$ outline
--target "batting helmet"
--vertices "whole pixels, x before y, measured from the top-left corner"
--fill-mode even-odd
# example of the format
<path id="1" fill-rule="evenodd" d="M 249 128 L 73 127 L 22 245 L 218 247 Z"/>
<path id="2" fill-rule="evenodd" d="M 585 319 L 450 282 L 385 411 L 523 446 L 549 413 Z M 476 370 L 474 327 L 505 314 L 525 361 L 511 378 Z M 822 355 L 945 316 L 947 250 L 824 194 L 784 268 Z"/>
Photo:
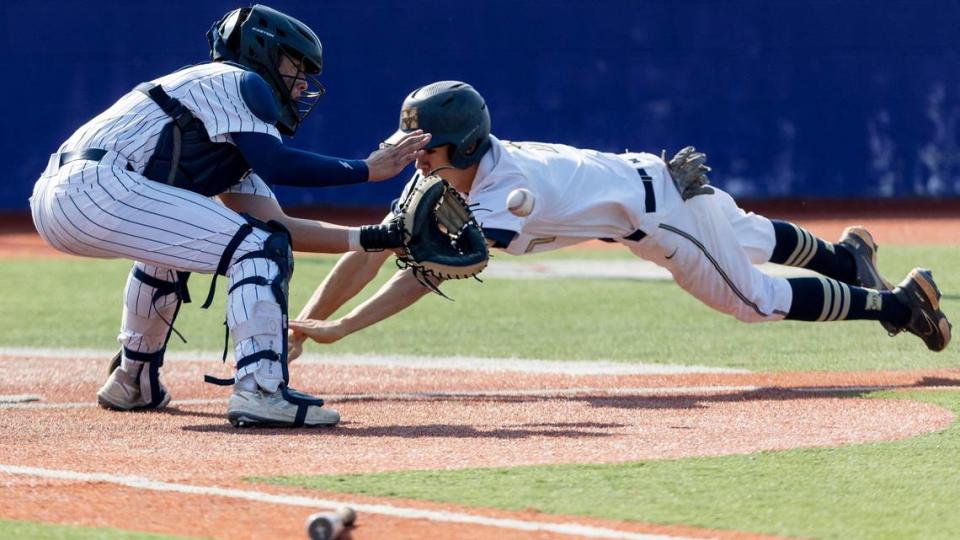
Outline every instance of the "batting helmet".
<path id="1" fill-rule="evenodd" d="M 450 161 L 454 167 L 462 169 L 479 162 L 490 146 L 491 119 L 483 98 L 471 85 L 457 81 L 440 81 L 417 89 L 410 93 L 403 103 L 401 112 L 399 129 L 384 142 L 395 145 L 406 133 L 419 129 L 432 135 L 428 148 L 433 148 L 448 144 L 452 146 Z"/>
<path id="2" fill-rule="evenodd" d="M 260 4 L 247 8 L 239 8 L 228 13 L 207 31 L 211 60 L 234 62 L 254 71 L 266 80 L 276 92 L 281 107 L 277 127 L 283 134 L 292 136 L 326 90 L 316 79 L 322 69 L 322 44 L 314 32 L 299 20 Z M 285 77 L 279 70 L 282 54 L 300 63 L 300 74 L 296 77 Z M 299 77 L 308 82 L 308 89 L 297 99 L 291 98 L 291 89 Z"/>

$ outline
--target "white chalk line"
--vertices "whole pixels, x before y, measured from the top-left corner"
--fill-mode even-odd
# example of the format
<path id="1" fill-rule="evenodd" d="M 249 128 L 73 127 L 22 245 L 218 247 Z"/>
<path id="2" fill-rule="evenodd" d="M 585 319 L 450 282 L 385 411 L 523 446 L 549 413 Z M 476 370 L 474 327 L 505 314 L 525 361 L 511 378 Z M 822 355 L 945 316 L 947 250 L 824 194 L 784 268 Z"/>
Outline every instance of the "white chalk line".
<path id="1" fill-rule="evenodd" d="M 379 354 L 323 354 L 307 353 L 294 361 L 293 366 L 301 364 L 318 364 L 338 366 L 367 366 L 393 368 L 465 370 L 470 371 L 536 373 L 575 375 L 659 375 L 715 373 L 749 373 L 748 370 L 692 365 L 625 362 L 602 359 L 596 360 L 559 360 L 512 358 L 487 358 L 460 356 L 443 357 Z M 33 348 L 23 347 L 0 347 L 0 355 L 45 360 L 101 359 L 105 362 L 115 354 L 116 350 Z M 170 351 L 165 356 L 165 360 L 180 361 L 202 361 L 219 362 L 223 351 Z"/>
<path id="2" fill-rule="evenodd" d="M 609 387 L 499 390 L 455 391 L 396 392 L 347 394 L 325 394 L 321 396 L 327 404 L 361 401 L 386 401 L 393 400 L 402 401 L 448 399 L 493 398 L 538 398 L 547 399 L 614 396 L 619 397 L 676 397 L 714 395 L 756 391 L 762 388 L 757 386 L 720 386 L 641 387 L 631 387 L 617 388 Z M 92 408 L 98 406 L 94 401 L 86 402 L 40 403 L 0 403 L 0 409 L 73 409 Z M 220 404 L 226 403 L 228 399 L 188 399 L 171 401 L 170 406 L 190 406 Z"/>
<path id="3" fill-rule="evenodd" d="M 0 404 L 9 403 L 20 403 L 33 402 L 40 401 L 41 396 L 33 394 L 17 394 L 15 395 L 0 395 Z"/>
<path id="4" fill-rule="evenodd" d="M 102 473 L 91 473 L 0 464 L 0 473 L 41 478 L 82 482 L 115 484 L 140 490 L 223 497 L 265 503 L 320 509 L 333 509 L 347 505 L 361 514 L 372 514 L 404 519 L 420 519 L 438 522 L 485 526 L 511 530 L 554 533 L 581 537 L 638 540 L 674 540 L 686 537 L 636 533 L 574 523 L 542 522 L 503 518 L 495 518 L 456 512 L 413 508 L 382 504 L 371 504 L 357 503 L 346 500 L 334 500 L 301 496 L 276 494 L 258 491 L 165 482 L 143 477 Z"/>

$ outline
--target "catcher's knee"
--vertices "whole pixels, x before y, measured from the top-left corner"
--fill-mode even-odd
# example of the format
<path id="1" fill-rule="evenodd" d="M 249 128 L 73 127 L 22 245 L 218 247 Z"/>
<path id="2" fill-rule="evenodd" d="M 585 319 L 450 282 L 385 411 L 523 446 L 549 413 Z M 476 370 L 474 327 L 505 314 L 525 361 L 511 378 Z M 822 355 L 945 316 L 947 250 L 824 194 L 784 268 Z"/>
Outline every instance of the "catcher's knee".
<path id="1" fill-rule="evenodd" d="M 294 267 L 294 262 L 292 250 L 292 240 L 290 234 L 282 224 L 272 221 L 265 223 L 248 218 L 253 226 L 268 233 L 264 240 L 260 243 L 259 249 L 246 253 L 229 266 L 228 272 L 231 282 L 228 294 L 232 294 L 238 288 L 246 286 L 254 286 L 268 289 L 270 294 L 281 308 L 284 316 L 287 312 L 288 286 Z"/>

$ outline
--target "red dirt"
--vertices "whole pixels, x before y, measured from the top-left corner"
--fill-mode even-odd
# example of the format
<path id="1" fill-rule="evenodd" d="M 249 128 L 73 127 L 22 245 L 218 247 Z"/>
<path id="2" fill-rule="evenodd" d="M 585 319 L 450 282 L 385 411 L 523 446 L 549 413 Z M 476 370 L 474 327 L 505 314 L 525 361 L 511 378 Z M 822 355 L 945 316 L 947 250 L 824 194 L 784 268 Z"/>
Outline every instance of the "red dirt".
<path id="1" fill-rule="evenodd" d="M 564 463 L 595 463 L 716 455 L 901 439 L 944 428 L 954 419 L 950 412 L 932 405 L 904 400 L 863 399 L 841 388 L 807 388 L 878 386 L 906 388 L 960 384 L 960 372 L 953 370 L 901 372 L 623 376 L 576 376 L 301 364 L 293 367 L 295 381 L 305 390 L 321 390 L 346 419 L 338 428 L 322 430 L 235 430 L 224 419 L 225 403 L 174 406 L 160 413 L 115 413 L 92 407 L 46 409 L 23 407 L 5 409 L 0 417 L 0 429 L 17 437 L 0 439 L 1 464 L 143 476 L 154 479 L 200 485 L 232 486 L 266 492 L 326 496 L 302 490 L 242 483 L 239 478 L 254 475 L 355 473 L 431 468 L 448 469 Z M 166 493 L 142 492 L 106 484 L 75 483 L 0 476 L 11 504 L 0 506 L 0 517 L 92 525 L 223 538 L 254 537 L 272 531 L 282 537 L 296 537 L 310 509 Z M 103 376 L 103 363 L 91 359 L 71 360 L 21 357 L 0 359 L 0 394 L 43 393 L 44 403 L 90 402 Z M 368 515 L 353 533 L 354 538 L 439 538 L 503 538 L 505 530 L 473 525 L 445 524 Z M 390 504 L 422 508 L 442 508 L 483 515 L 571 522 L 649 533 L 717 536 L 719 532 L 656 527 L 642 524 L 473 509 L 393 500 Z M 164 376 L 176 399 L 227 397 L 225 390 L 200 383 L 201 373 L 219 368 L 214 362 L 171 361 Z M 350 398 L 350 394 L 521 389 L 538 390 L 547 388 L 593 388 L 589 392 L 568 396 Z M 685 395 L 682 390 L 664 391 L 663 395 L 617 394 L 631 388 L 674 387 L 715 387 L 698 395 Z M 327 493 L 326 497 L 364 502 L 378 499 Z M 510 537 L 546 538 L 546 533 L 527 535 L 510 530 Z M 121 504 L 135 498 L 139 504 Z"/>

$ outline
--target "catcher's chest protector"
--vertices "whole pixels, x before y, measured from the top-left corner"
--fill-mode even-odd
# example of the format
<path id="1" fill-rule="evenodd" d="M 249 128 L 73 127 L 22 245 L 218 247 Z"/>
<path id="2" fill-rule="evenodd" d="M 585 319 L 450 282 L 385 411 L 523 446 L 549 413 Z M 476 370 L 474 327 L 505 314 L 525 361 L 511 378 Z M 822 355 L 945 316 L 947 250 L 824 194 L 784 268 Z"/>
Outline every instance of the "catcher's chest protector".
<path id="1" fill-rule="evenodd" d="M 208 197 L 222 193 L 239 182 L 250 168 L 238 149 L 233 144 L 212 142 L 201 120 L 197 118 L 178 100 L 169 96 L 161 86 L 147 83 L 136 86 L 136 90 L 146 94 L 172 119 L 161 131 L 154 153 L 144 169 L 144 176 L 152 180 L 201 194 Z"/>

